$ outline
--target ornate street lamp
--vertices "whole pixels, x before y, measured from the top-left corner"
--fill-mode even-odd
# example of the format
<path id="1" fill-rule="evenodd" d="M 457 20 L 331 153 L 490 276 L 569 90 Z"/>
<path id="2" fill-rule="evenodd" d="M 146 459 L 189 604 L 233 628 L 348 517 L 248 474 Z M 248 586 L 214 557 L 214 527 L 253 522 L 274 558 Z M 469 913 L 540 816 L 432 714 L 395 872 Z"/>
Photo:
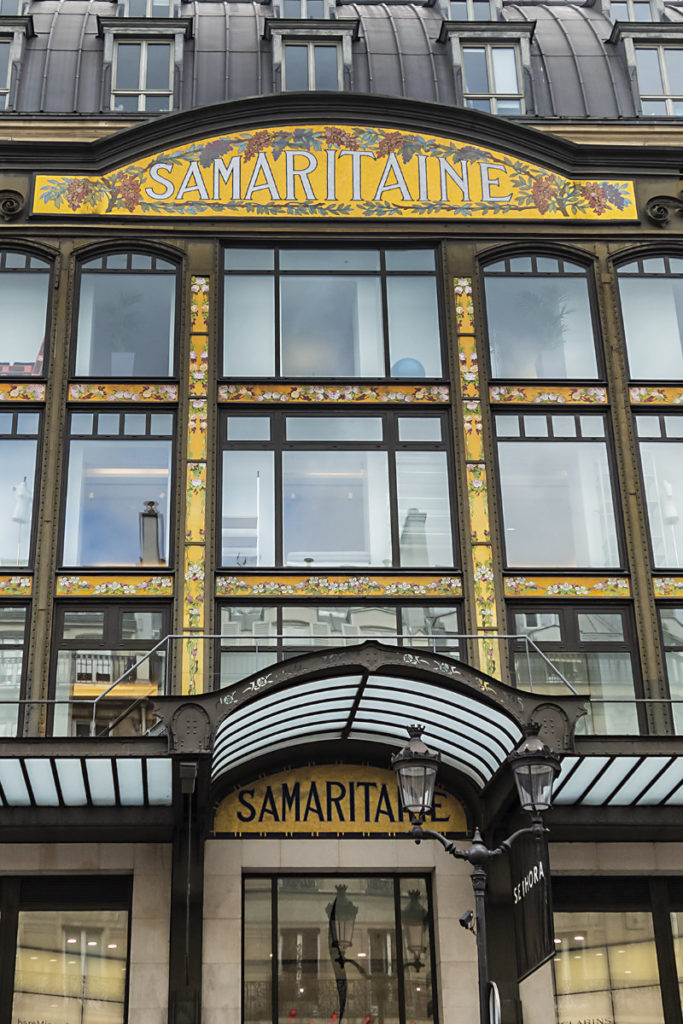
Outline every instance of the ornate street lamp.
<path id="1" fill-rule="evenodd" d="M 408 814 L 412 824 L 423 822 L 432 808 L 435 783 L 441 755 L 429 749 L 421 739 L 423 727 L 418 725 L 408 726 L 409 742 L 399 753 L 392 756 L 391 763 L 397 778 L 401 805 Z"/>
<path id="2" fill-rule="evenodd" d="M 426 938 L 428 925 L 428 914 L 426 908 L 419 902 L 420 890 L 409 890 L 409 902 L 403 909 L 401 913 L 401 921 L 403 934 L 407 950 L 413 956 L 413 961 L 407 963 L 405 967 L 413 967 L 419 971 L 424 965 L 421 959 L 426 952 L 427 946 Z"/>
<path id="3" fill-rule="evenodd" d="M 522 808 L 532 814 L 532 825 L 516 831 L 494 849 L 489 849 L 483 841 L 479 828 L 475 827 L 470 848 L 462 850 L 439 832 L 423 828 L 422 824 L 432 808 L 435 783 L 440 756 L 426 746 L 421 739 L 423 728 L 416 725 L 409 726 L 409 744 L 391 758 L 402 804 L 410 817 L 412 826 L 411 835 L 418 841 L 429 838 L 436 839 L 450 855 L 472 864 L 471 878 L 474 892 L 479 985 L 480 1024 L 489 1024 L 489 989 L 486 930 L 486 911 L 487 869 L 489 861 L 509 851 L 514 841 L 520 836 L 530 834 L 539 842 L 545 841 L 545 829 L 541 816 L 551 805 L 553 783 L 560 769 L 560 761 L 539 738 L 539 726 L 530 722 L 525 740 L 508 758 L 515 780 Z"/>
<path id="4" fill-rule="evenodd" d="M 345 953 L 352 945 L 353 934 L 358 908 L 348 897 L 346 893 L 347 885 L 340 884 L 336 886 L 336 895 L 333 901 L 326 906 L 326 913 L 329 919 L 330 937 L 330 945 L 339 952 L 338 962 L 342 967 L 346 962 Z"/>

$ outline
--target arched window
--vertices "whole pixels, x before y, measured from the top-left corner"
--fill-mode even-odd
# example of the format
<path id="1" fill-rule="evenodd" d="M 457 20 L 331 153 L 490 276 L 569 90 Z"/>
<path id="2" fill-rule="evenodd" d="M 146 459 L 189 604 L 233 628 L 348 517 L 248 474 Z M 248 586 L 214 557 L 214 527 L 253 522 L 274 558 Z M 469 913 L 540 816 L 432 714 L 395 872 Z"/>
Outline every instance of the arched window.
<path id="1" fill-rule="evenodd" d="M 587 268 L 561 258 L 539 255 L 510 257 L 488 265 L 484 270 L 487 321 L 492 377 L 504 379 L 595 379 L 599 377 Z"/>
<path id="2" fill-rule="evenodd" d="M 44 372 L 50 274 L 50 263 L 35 256 L 20 252 L 2 251 L 0 255 L 0 320 L 2 327 L 0 334 L 0 376 L 42 376 Z"/>
<path id="3" fill-rule="evenodd" d="M 174 370 L 176 322 L 176 265 L 166 260 L 146 253 L 112 253 L 88 261 L 81 266 L 75 369 L 75 376 L 127 378 L 160 378 L 173 376 Z"/>

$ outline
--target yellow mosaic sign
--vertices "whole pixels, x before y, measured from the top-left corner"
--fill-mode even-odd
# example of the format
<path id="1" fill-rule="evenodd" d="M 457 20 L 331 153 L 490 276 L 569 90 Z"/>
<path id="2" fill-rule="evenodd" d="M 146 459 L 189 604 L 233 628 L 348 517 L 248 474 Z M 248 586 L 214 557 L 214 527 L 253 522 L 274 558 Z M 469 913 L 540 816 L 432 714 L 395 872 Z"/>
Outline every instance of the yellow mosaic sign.
<path id="1" fill-rule="evenodd" d="M 241 786 L 223 799 L 217 808 L 214 820 L 214 833 L 226 835 L 265 834 L 294 835 L 308 834 L 345 835 L 390 835 L 407 833 L 411 827 L 408 818 L 399 806 L 396 779 L 391 770 L 359 765 L 311 765 L 275 774 Z M 454 797 L 439 788 L 435 793 L 432 817 L 427 819 L 427 827 L 432 826 L 447 834 L 467 834 L 467 823 L 463 805 Z"/>
<path id="2" fill-rule="evenodd" d="M 36 175 L 31 213 L 43 215 L 193 217 L 252 217 L 256 216 L 370 218 L 457 218 L 537 220 L 633 220 L 637 218 L 633 182 L 621 180 L 570 179 L 506 153 L 460 140 L 393 129 L 344 124 L 340 125 L 293 125 L 214 136 L 159 152 L 101 175 Z"/>

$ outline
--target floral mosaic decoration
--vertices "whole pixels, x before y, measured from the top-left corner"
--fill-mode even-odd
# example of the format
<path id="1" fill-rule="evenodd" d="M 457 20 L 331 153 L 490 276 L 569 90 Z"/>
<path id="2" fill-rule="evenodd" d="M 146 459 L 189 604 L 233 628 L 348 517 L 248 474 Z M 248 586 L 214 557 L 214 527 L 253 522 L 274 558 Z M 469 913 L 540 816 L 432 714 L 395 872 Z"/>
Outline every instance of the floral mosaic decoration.
<path id="1" fill-rule="evenodd" d="M 173 595 L 173 578 L 169 576 L 136 576 L 62 575 L 57 577 L 56 595 L 60 597 L 67 596 L 90 597 L 169 597 Z"/>
<path id="2" fill-rule="evenodd" d="M 512 404 L 551 404 L 602 405 L 607 403 L 607 392 L 605 387 L 582 387 L 562 386 L 551 389 L 536 386 L 494 385 L 489 387 L 489 395 L 491 403 Z"/>
<path id="3" fill-rule="evenodd" d="M 460 597 L 462 593 L 462 584 L 459 576 L 435 577 L 431 576 L 401 577 L 346 576 L 281 576 L 277 578 L 268 577 L 223 575 L 216 579 L 216 597 L 246 597 L 271 598 L 298 597 L 334 598 L 351 596 L 363 597 L 422 598 Z"/>
<path id="4" fill-rule="evenodd" d="M 219 401 L 227 403 L 251 403 L 288 402 L 313 403 L 351 403 L 384 404 L 393 402 L 404 403 L 430 403 L 447 404 L 450 400 L 450 388 L 442 385 L 348 385 L 341 386 L 320 384 L 304 385 L 284 385 L 224 384 L 219 386 L 218 393 Z"/>
<path id="5" fill-rule="evenodd" d="M 620 577 L 577 577 L 509 576 L 504 579 L 504 591 L 506 596 L 555 597 L 589 597 L 593 598 L 604 597 L 619 597 L 626 598 L 630 596 L 630 584 L 628 579 Z"/>
<path id="6" fill-rule="evenodd" d="M 18 401 L 23 402 L 41 402 L 45 400 L 45 385 L 41 383 L 13 383 L 4 381 L 0 383 L 0 402 Z"/>
<path id="7" fill-rule="evenodd" d="M 174 384 L 112 384 L 99 383 L 95 384 L 70 384 L 69 389 L 69 400 L 79 402 L 97 401 L 114 402 L 176 402 L 178 397 L 178 387 Z"/>
<path id="8" fill-rule="evenodd" d="M 31 595 L 32 589 L 32 578 L 29 576 L 0 576 L 0 593 L 6 597 L 16 596 L 21 597 L 27 597 Z"/>

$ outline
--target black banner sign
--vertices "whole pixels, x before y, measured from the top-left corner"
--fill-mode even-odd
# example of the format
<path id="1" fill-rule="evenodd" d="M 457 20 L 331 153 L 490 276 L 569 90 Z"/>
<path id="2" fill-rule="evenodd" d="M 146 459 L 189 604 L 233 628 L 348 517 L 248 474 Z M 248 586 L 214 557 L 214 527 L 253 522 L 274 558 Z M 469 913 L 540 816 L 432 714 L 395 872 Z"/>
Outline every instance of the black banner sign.
<path id="1" fill-rule="evenodd" d="M 539 842 L 532 836 L 523 836 L 516 840 L 511 849 L 512 900 L 518 964 L 518 980 L 525 978 L 549 959 L 555 953 L 548 848 L 544 841 Z"/>

